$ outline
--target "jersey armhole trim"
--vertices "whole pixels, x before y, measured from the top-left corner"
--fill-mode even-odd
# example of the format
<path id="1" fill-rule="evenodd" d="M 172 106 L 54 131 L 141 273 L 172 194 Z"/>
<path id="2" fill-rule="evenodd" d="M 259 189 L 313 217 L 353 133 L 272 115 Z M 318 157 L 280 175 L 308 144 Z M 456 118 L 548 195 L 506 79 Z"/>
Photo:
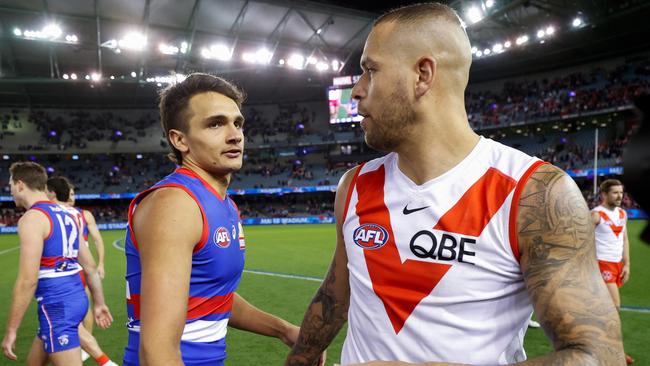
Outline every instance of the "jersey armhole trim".
<path id="1" fill-rule="evenodd" d="M 509 241 L 513 255 L 518 262 L 520 262 L 520 253 L 517 234 L 517 221 L 519 201 L 524 188 L 530 176 L 541 166 L 550 163 L 540 160 L 533 163 L 526 171 L 519 180 L 516 185 L 511 204 L 509 218 Z"/>
<path id="2" fill-rule="evenodd" d="M 165 184 L 153 187 L 142 192 L 136 196 L 129 206 L 128 213 L 127 212 L 129 230 L 135 249 L 140 250 L 133 230 L 133 223 L 132 218 L 137 205 L 142 199 L 155 190 L 162 188 L 178 188 L 182 190 L 190 196 L 195 201 L 199 208 L 201 213 L 203 222 L 201 238 L 200 239 L 193 249 L 193 254 L 202 249 L 206 244 L 209 230 L 207 217 L 203 207 L 195 195 L 185 186 L 178 184 Z"/>
<path id="3" fill-rule="evenodd" d="M 31 209 L 36 210 L 43 213 L 47 218 L 49 222 L 50 227 L 49 232 L 47 236 L 44 240 L 45 241 L 50 239 L 53 233 L 53 223 L 52 219 L 48 213 L 47 211 L 42 208 L 38 207 L 33 207 L 29 209 Z"/>
<path id="4" fill-rule="evenodd" d="M 365 163 L 363 163 L 359 165 L 357 170 L 354 175 L 348 187 L 344 208 L 341 225 L 343 225 L 344 224 L 346 219 L 353 190 L 355 189 L 357 179 Z"/>

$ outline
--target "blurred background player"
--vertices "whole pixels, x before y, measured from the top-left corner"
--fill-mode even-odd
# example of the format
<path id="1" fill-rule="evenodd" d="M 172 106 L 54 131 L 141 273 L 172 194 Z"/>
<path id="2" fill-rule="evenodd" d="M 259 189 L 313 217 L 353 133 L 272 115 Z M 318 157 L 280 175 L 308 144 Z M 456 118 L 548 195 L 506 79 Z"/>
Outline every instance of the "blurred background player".
<path id="1" fill-rule="evenodd" d="M 83 243 L 89 249 L 87 238 L 88 238 L 86 222 L 81 209 L 72 206 L 71 203 L 74 203 L 74 198 L 70 198 L 73 191 L 72 186 L 68 179 L 64 177 L 54 177 L 48 179 L 47 183 L 48 197 L 56 203 L 69 208 L 70 212 L 77 220 L 81 228 Z M 103 351 L 100 347 L 97 341 L 92 335 L 91 329 L 93 324 L 92 320 L 93 316 L 91 312 L 87 311 L 84 321 L 79 325 L 79 335 L 82 351 L 82 362 L 91 357 L 100 365 L 110 366 L 115 365 Z M 86 282 L 83 269 L 79 274 L 85 289 L 88 299 L 92 296 Z M 90 317 L 89 327 L 85 324 Z M 103 251 L 103 241 L 102 243 L 102 253 Z"/>
<path id="2" fill-rule="evenodd" d="M 11 165 L 9 182 L 11 194 L 17 206 L 27 210 L 18 223 L 18 233 L 20 240 L 20 258 L 18 275 L 15 284 L 7 328 L 2 344 L 4 355 L 13 360 L 18 359 L 14 352 L 17 331 L 32 297 L 35 296 L 38 304 L 39 330 L 27 358 L 27 365 L 43 365 L 49 360 L 57 366 L 78 366 L 82 364 L 79 346 L 79 326 L 87 310 L 88 302 L 78 273 L 81 269 L 80 264 L 86 271 L 95 302 L 93 311 L 99 326 L 106 329 L 112 321 L 112 317 L 104 301 L 102 286 L 92 257 L 86 247 L 81 245 L 79 226 L 77 220 L 66 207 L 48 200 L 46 193 L 47 173 L 41 165 L 31 162 L 18 162 Z"/>
<path id="3" fill-rule="evenodd" d="M 103 239 L 99 231 L 94 215 L 88 210 L 83 209 L 79 207 L 75 207 L 76 199 L 74 185 L 66 179 L 70 187 L 69 199 L 67 200 L 67 204 L 74 209 L 81 223 L 84 242 L 87 247 L 90 247 L 89 237 L 91 238 L 95 246 L 98 258 L 97 270 L 101 279 L 104 280 L 105 276 L 105 249 Z M 93 317 L 89 310 L 83 321 L 83 325 L 88 332 L 92 335 L 93 329 Z M 82 360 L 86 360 L 89 356 L 82 347 Z M 83 270 L 80 274 L 85 285 L 85 282 Z M 89 290 L 86 285 L 85 289 L 88 296 L 90 296 Z"/>
<path id="4" fill-rule="evenodd" d="M 601 204 L 592 209 L 592 219 L 595 226 L 595 238 L 597 258 L 602 277 L 618 311 L 621 306 L 619 290 L 629 279 L 630 273 L 630 260 L 629 241 L 627 231 L 627 215 L 625 210 L 621 208 L 624 194 L 624 188 L 621 181 L 614 179 L 607 179 L 600 184 Z M 626 354 L 626 364 L 631 364 L 634 360 Z"/>

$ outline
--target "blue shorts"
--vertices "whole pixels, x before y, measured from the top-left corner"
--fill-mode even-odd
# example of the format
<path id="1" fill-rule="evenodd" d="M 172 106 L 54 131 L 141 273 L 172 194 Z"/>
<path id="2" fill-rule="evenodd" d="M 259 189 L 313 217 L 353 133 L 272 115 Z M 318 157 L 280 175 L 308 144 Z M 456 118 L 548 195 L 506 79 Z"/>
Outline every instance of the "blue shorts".
<path id="1" fill-rule="evenodd" d="M 42 302 L 37 304 L 38 308 L 39 326 L 37 336 L 44 342 L 44 349 L 46 353 L 51 353 L 63 351 L 75 348 L 80 346 L 78 331 L 79 324 L 81 323 L 88 309 L 88 298 L 84 295 L 73 299 L 69 297 L 63 301 L 46 303 Z"/>

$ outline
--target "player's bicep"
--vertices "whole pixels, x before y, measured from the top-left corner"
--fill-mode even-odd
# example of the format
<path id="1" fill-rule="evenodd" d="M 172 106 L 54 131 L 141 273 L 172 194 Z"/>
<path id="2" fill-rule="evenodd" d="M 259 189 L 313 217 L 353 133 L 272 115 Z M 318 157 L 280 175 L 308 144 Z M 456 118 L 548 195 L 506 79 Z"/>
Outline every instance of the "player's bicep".
<path id="1" fill-rule="evenodd" d="M 78 258 L 79 264 L 87 271 L 94 271 L 96 268 L 96 264 L 92 255 L 88 247 L 82 242 L 79 243 Z M 81 236 L 80 239 L 81 242 Z"/>
<path id="2" fill-rule="evenodd" d="M 154 192 L 139 205 L 134 215 L 133 226 L 140 254 L 142 274 L 141 281 L 141 333 L 144 346 L 155 344 L 172 344 L 178 346 L 185 322 L 186 317 L 193 248 L 201 237 L 202 223 L 201 213 L 195 202 L 185 193 L 177 189 L 163 189 Z"/>
<path id="3" fill-rule="evenodd" d="M 525 187 L 519 203 L 517 222 L 518 239 L 521 253 L 521 266 L 527 288 L 538 318 L 556 350 L 578 348 L 587 352 L 595 352 L 596 357 L 606 359 L 620 351 L 620 325 L 616 311 L 598 271 L 595 252 L 592 218 L 582 194 L 573 181 L 561 169 L 545 164 L 532 174 Z"/>
<path id="4" fill-rule="evenodd" d="M 90 236 L 92 237 L 95 242 L 101 240 L 101 235 L 97 226 L 96 221 L 93 215 L 88 211 L 83 210 L 83 213 Z"/>
<path id="5" fill-rule="evenodd" d="M 19 274 L 20 279 L 33 283 L 37 282 L 40 265 L 40 261 L 43 253 L 44 239 L 49 233 L 51 229 L 49 222 L 44 213 L 38 211 L 30 210 L 24 214 L 18 223 L 18 231 L 20 243 Z"/>

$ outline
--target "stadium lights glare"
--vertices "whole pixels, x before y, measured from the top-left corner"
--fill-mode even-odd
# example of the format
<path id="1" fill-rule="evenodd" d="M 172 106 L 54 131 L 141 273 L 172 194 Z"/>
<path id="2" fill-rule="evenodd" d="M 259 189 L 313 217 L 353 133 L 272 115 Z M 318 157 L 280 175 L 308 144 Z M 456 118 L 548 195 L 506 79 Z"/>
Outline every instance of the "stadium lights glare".
<path id="1" fill-rule="evenodd" d="M 77 80 L 77 75 L 75 73 L 71 73 L 70 78 L 73 80 Z"/>
<path id="2" fill-rule="evenodd" d="M 338 71 L 341 65 L 339 61 L 337 60 L 332 60 L 331 62 L 331 66 L 333 70 Z"/>
<path id="3" fill-rule="evenodd" d="M 69 75 L 68 74 L 64 74 L 62 75 L 63 79 L 68 80 L 69 79 Z"/>
<path id="4" fill-rule="evenodd" d="M 511 43 L 510 41 L 506 41 L 504 44 L 505 49 L 506 48 L 510 48 L 512 44 Z"/>
<path id="5" fill-rule="evenodd" d="M 474 54 L 478 51 L 478 48 L 475 46 L 471 48 L 471 53 Z"/>
<path id="6" fill-rule="evenodd" d="M 85 75 L 85 79 L 88 80 L 90 80 L 90 75 Z"/>
<path id="7" fill-rule="evenodd" d="M 146 45 L 147 41 L 146 37 L 140 33 L 134 32 L 130 32 L 117 42 L 117 44 L 120 48 L 125 49 L 136 51 L 142 51 Z"/>
<path id="8" fill-rule="evenodd" d="M 543 30 L 538 30 L 537 34 L 537 38 L 543 38 L 546 34 L 545 30 L 541 29 Z"/>
<path id="9" fill-rule="evenodd" d="M 22 32 L 21 29 L 17 28 L 14 28 L 13 33 L 16 36 L 22 36 Z"/>
<path id="10" fill-rule="evenodd" d="M 485 55 L 489 55 L 491 52 L 492 51 L 488 48 L 487 48 L 483 50 L 483 54 Z"/>
<path id="11" fill-rule="evenodd" d="M 115 78 L 114 74 L 113 76 L 112 74 L 110 77 L 111 80 L 114 80 Z"/>
<path id="12" fill-rule="evenodd" d="M 202 57 L 209 59 L 214 59 L 222 61 L 229 61 L 232 57 L 232 52 L 229 47 L 223 44 L 217 44 L 210 46 L 210 48 L 203 48 L 201 52 Z"/>
<path id="13" fill-rule="evenodd" d="M 555 32 L 555 28 L 552 26 L 548 26 L 546 29 L 546 35 L 550 36 L 554 34 Z"/>
<path id="14" fill-rule="evenodd" d="M 483 56 L 483 52 L 479 50 L 476 52 L 476 56 L 479 57 Z"/>
<path id="15" fill-rule="evenodd" d="M 188 49 L 188 43 L 184 41 L 181 44 L 180 51 L 182 54 L 186 54 Z"/>
<path id="16" fill-rule="evenodd" d="M 159 46 L 159 51 L 164 54 L 169 55 L 175 55 L 179 53 L 179 48 L 175 46 L 166 44 L 164 43 L 160 43 Z"/>
<path id="17" fill-rule="evenodd" d="M 494 6 L 495 5 L 494 0 L 489 0 L 485 1 L 485 6 L 488 8 L 490 8 Z"/>
<path id="18" fill-rule="evenodd" d="M 289 66 L 294 68 L 297 69 L 304 69 L 304 64 L 305 60 L 304 56 L 303 56 L 299 54 L 292 54 L 288 59 L 286 62 Z"/>
<path id="19" fill-rule="evenodd" d="M 283 59 L 281 59 L 277 62 L 281 65 L 284 65 L 285 64 L 285 60 Z"/>
<path id="20" fill-rule="evenodd" d="M 42 32 L 46 38 L 53 39 L 55 39 L 59 37 L 62 33 L 62 32 L 61 28 L 57 25 L 53 23 L 47 25 L 43 28 Z"/>
<path id="21" fill-rule="evenodd" d="M 307 58 L 307 63 L 311 65 L 316 65 L 318 61 L 317 60 L 315 57 L 311 56 Z"/>
<path id="22" fill-rule="evenodd" d="M 497 43 L 492 47 L 492 51 L 496 53 L 502 52 L 503 50 L 503 45 L 501 43 Z"/>
<path id="23" fill-rule="evenodd" d="M 577 17 L 573 19 L 572 24 L 573 27 L 576 28 L 581 27 L 579 26 L 583 25 L 583 20 L 579 17 Z"/>
<path id="24" fill-rule="evenodd" d="M 264 47 L 259 49 L 255 52 L 244 52 L 242 55 L 242 59 L 246 62 L 250 63 L 265 64 L 269 64 L 273 56 L 273 53 Z"/>
<path id="25" fill-rule="evenodd" d="M 318 62 L 316 65 L 316 69 L 321 72 L 323 72 L 329 70 L 329 65 L 327 63 L 323 62 Z"/>
<path id="26" fill-rule="evenodd" d="M 483 18 L 483 14 L 479 8 L 474 6 L 474 7 L 469 8 L 465 13 L 467 19 L 469 24 L 474 24 L 482 20 Z"/>
<path id="27" fill-rule="evenodd" d="M 91 76 L 91 80 L 94 81 L 99 81 L 101 78 L 101 74 L 96 73 L 92 73 Z"/>
<path id="28" fill-rule="evenodd" d="M 528 42 L 529 38 L 527 35 L 523 35 L 517 38 L 515 43 L 518 45 L 521 45 L 527 42 Z"/>
<path id="29" fill-rule="evenodd" d="M 67 36 L 66 34 L 65 40 L 70 43 L 77 43 L 78 41 L 78 37 L 76 35 L 72 34 L 68 34 Z"/>
<path id="30" fill-rule="evenodd" d="M 131 77 L 135 78 L 137 75 L 135 71 L 133 71 L 130 73 Z"/>

